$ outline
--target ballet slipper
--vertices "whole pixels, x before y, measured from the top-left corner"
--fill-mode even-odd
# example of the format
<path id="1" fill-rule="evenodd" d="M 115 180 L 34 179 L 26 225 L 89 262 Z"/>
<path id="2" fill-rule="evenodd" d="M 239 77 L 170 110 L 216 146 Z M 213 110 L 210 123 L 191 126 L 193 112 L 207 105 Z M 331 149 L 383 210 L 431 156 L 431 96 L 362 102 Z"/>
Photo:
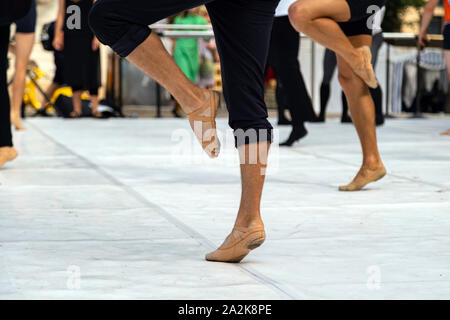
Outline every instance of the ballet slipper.
<path id="1" fill-rule="evenodd" d="M 262 245 L 265 240 L 265 235 L 264 226 L 248 228 L 235 226 L 230 234 L 219 248 L 213 252 L 207 254 L 205 258 L 209 261 L 221 262 L 238 263 L 250 253 L 250 251 Z"/>
<path id="2" fill-rule="evenodd" d="M 217 136 L 215 117 L 216 118 L 217 111 L 220 105 L 220 98 L 218 93 L 210 90 L 209 92 L 209 96 L 199 108 L 192 112 L 186 115 L 190 122 L 191 127 L 198 140 L 202 146 L 203 150 L 207 153 L 210 158 L 214 158 L 218 157 L 220 150 L 220 143 Z"/>
<path id="3" fill-rule="evenodd" d="M 386 174 L 386 170 L 384 166 L 382 166 L 374 170 L 361 168 L 358 174 L 350 184 L 344 186 L 340 186 L 339 189 L 341 191 L 359 191 L 368 184 L 379 180 L 383 178 Z"/>
<path id="4" fill-rule="evenodd" d="M 450 136 L 450 130 L 448 130 L 442 133 L 440 134 L 443 136 Z"/>
<path id="5" fill-rule="evenodd" d="M 376 88 L 378 85 L 378 81 L 375 75 L 372 64 L 371 59 L 372 61 L 372 55 L 369 46 L 363 46 L 356 49 L 361 56 L 361 61 L 358 61 L 352 68 L 356 75 L 362 79 L 370 88 Z"/>
<path id="6" fill-rule="evenodd" d="M 0 168 L 7 162 L 14 160 L 16 157 L 17 159 L 18 154 L 17 150 L 13 147 L 0 147 Z"/>

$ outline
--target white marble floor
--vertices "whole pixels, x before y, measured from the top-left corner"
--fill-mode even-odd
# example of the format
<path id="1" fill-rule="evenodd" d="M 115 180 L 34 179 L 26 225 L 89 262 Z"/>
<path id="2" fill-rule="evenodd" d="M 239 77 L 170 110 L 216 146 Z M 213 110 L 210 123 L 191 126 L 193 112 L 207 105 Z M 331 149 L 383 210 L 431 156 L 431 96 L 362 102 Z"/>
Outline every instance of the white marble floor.
<path id="1" fill-rule="evenodd" d="M 352 126 L 332 121 L 309 125 L 309 137 L 291 149 L 273 149 L 262 205 L 268 236 L 267 242 L 238 265 L 210 263 L 203 260 L 204 254 L 219 244 L 231 229 L 240 194 L 236 154 L 231 143 L 226 143 L 220 159 L 210 160 L 200 152 L 198 145 L 181 151 L 180 140 L 190 138 L 185 120 L 134 119 L 97 121 L 86 120 L 33 119 L 26 122 L 29 131 L 15 134 L 15 142 L 21 157 L 0 170 L 0 298 L 52 299 L 89 298 L 210 299 L 398 299 L 450 299 L 450 137 L 440 137 L 438 133 L 450 128 L 450 118 L 422 120 L 391 120 L 379 131 L 380 147 L 390 175 L 359 193 L 339 193 L 336 186 L 349 181 L 358 168 L 360 157 L 358 140 Z M 287 137 L 289 128 L 281 128 L 281 138 Z M 226 122 L 221 119 L 218 127 L 225 130 Z"/>

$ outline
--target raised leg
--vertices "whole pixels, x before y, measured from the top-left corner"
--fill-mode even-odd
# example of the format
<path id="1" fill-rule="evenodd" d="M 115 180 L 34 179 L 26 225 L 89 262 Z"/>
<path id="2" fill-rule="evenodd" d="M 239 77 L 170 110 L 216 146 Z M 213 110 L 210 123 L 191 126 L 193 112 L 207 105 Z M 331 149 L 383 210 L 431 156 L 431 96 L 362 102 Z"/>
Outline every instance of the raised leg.
<path id="1" fill-rule="evenodd" d="M 184 74 L 166 50 L 157 35 L 151 32 L 147 26 L 152 23 L 189 8 L 203 4 L 208 1 L 194 0 L 189 1 L 171 0 L 161 0 L 149 2 L 134 0 L 127 1 L 121 0 L 98 0 L 90 13 L 89 20 L 91 27 L 100 41 L 110 46 L 119 54 L 135 65 L 166 88 L 180 104 L 182 108 L 190 120 L 191 127 L 206 153 L 211 157 L 217 157 L 220 147 L 215 128 L 215 118 L 217 109 L 219 105 L 219 100 L 215 93 L 200 88 L 191 82 Z"/>
<path id="2" fill-rule="evenodd" d="M 296 30 L 305 34 L 314 40 L 332 50 L 338 54 L 346 61 L 356 74 L 360 77 L 371 87 L 375 87 L 378 85 L 371 63 L 371 55 L 369 47 L 355 48 L 337 23 L 350 21 L 351 13 L 347 1 L 343 0 L 323 0 L 319 1 L 313 0 L 299 0 L 289 7 L 289 17 L 292 24 Z"/>

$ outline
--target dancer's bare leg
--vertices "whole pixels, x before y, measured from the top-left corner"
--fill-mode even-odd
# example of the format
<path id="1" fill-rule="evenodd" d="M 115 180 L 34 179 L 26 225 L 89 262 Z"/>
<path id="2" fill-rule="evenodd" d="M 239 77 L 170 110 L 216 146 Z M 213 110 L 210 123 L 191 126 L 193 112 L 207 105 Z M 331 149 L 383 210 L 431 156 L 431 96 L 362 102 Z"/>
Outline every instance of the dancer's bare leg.
<path id="1" fill-rule="evenodd" d="M 363 156 L 363 162 L 360 170 L 354 179 L 349 185 L 340 187 L 340 191 L 357 191 L 363 188 L 367 184 L 378 180 L 385 176 L 386 172 L 378 150 L 375 122 L 375 114 L 374 103 L 366 84 L 358 77 L 357 77 L 348 64 L 342 57 L 338 56 L 338 60 L 339 80 L 347 99 L 352 119 L 358 134 L 362 148 Z M 350 37 L 352 44 L 356 47 L 371 45 L 371 36 L 365 35 Z"/>
<path id="2" fill-rule="evenodd" d="M 95 117 L 101 117 L 101 112 L 100 114 L 98 110 L 99 102 L 98 95 L 90 95 L 90 100 L 92 107 L 92 115 Z"/>
<path id="3" fill-rule="evenodd" d="M 208 100 L 213 93 L 207 90 L 200 88 L 190 81 L 176 64 L 164 47 L 158 36 L 153 33 L 126 58 L 132 63 L 166 88 L 180 104 L 184 112 L 188 115 L 197 110 Z M 191 125 L 198 139 L 199 139 L 208 155 L 212 157 L 217 157 L 220 148 L 215 131 L 211 122 L 207 122 L 191 121 Z M 210 117 L 215 117 L 215 109 L 219 105 L 217 100 L 214 106 L 208 108 L 197 116 Z M 207 147 L 202 143 L 205 141 L 211 141 Z"/>
<path id="4" fill-rule="evenodd" d="M 241 146 L 238 150 L 241 163 L 240 167 L 241 171 L 241 179 L 242 189 L 240 206 L 233 231 L 231 233 L 217 250 L 206 255 L 206 259 L 210 261 L 229 262 L 239 262 L 252 250 L 260 246 L 265 240 L 264 224 L 261 218 L 260 207 L 262 193 L 265 177 L 265 172 L 267 164 L 267 160 L 270 143 L 264 142 Z"/>
<path id="5" fill-rule="evenodd" d="M 12 88 L 11 111 L 11 122 L 17 130 L 25 130 L 22 124 L 21 117 L 21 111 L 25 85 L 26 72 L 31 52 L 33 47 L 35 34 L 33 33 L 16 33 L 15 38 L 16 43 L 14 51 L 15 53 L 15 71 Z"/>
<path id="6" fill-rule="evenodd" d="M 2 168 L 5 163 L 13 160 L 18 156 L 18 152 L 17 151 L 14 147 L 10 147 L 4 146 L 5 147 L 0 147 L 0 168 Z"/>
<path id="7" fill-rule="evenodd" d="M 289 16 L 291 23 L 297 31 L 304 33 L 317 42 L 325 46 L 338 54 L 348 63 L 358 76 L 362 78 L 370 87 L 377 87 L 377 82 L 372 66 L 367 62 L 371 60 L 370 48 L 365 47 L 361 48 L 355 48 L 339 26 L 337 22 L 345 22 L 350 20 L 351 14 L 347 1 L 343 0 L 299 0 L 289 7 Z"/>

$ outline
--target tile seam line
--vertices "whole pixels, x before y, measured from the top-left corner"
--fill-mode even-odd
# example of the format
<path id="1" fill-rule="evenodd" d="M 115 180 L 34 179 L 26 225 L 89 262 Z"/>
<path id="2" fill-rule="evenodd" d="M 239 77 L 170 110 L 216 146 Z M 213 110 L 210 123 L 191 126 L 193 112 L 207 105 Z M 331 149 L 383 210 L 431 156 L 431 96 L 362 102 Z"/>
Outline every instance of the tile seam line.
<path id="1" fill-rule="evenodd" d="M 78 158 L 87 164 L 91 168 L 99 173 L 110 181 L 114 185 L 120 187 L 130 195 L 148 207 L 155 210 L 159 214 L 176 227 L 208 249 L 214 249 L 215 247 L 211 241 L 192 228 L 182 222 L 158 205 L 148 200 L 133 188 L 124 184 L 94 163 L 61 143 L 46 133 L 34 123 L 28 122 L 33 128 L 43 136 L 57 145 L 64 150 Z M 281 286 L 273 280 L 259 272 L 243 265 L 237 263 L 236 267 L 256 281 L 287 298 L 293 300 L 297 299 L 295 295 L 282 288 Z"/>
<path id="2" fill-rule="evenodd" d="M 295 150 L 293 149 L 289 151 L 291 151 L 298 154 L 306 154 L 311 155 L 317 158 L 331 161 L 347 165 L 354 167 L 358 167 L 354 163 L 348 162 L 344 160 L 340 160 L 329 156 L 323 156 L 313 152 L 302 150 Z M 450 190 L 449 188 L 443 185 L 437 184 L 430 182 L 424 181 L 420 179 L 415 179 L 403 176 L 397 174 L 391 173 L 388 171 L 387 175 L 393 177 L 404 180 L 430 186 L 436 187 L 448 191 Z"/>

